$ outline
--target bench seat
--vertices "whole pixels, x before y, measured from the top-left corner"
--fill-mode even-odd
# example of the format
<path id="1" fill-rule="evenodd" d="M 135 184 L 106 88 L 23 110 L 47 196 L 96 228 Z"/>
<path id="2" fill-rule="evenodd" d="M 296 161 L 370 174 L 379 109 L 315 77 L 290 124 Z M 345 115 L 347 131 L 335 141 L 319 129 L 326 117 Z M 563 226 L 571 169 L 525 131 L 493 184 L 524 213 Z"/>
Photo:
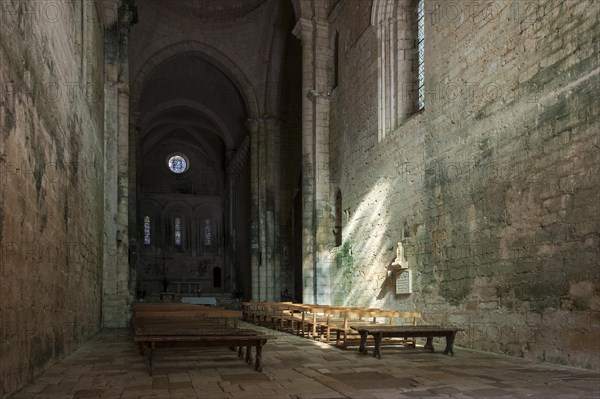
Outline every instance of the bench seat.
<path id="1" fill-rule="evenodd" d="M 462 331 L 460 328 L 429 325 L 354 325 L 350 326 L 360 334 L 361 338 L 359 349 L 360 353 L 367 353 L 366 344 L 367 336 L 372 335 L 374 339 L 375 345 L 373 352 L 373 357 L 381 358 L 380 348 L 383 338 L 404 338 L 405 340 L 409 337 L 425 337 L 427 340 L 424 348 L 434 351 L 433 340 L 434 337 L 446 337 L 446 347 L 443 354 L 454 355 L 453 348 L 454 340 L 457 332 Z"/>
<path id="2" fill-rule="evenodd" d="M 237 327 L 237 320 L 242 316 L 242 312 L 238 311 L 207 307 L 191 304 L 137 304 L 132 307 L 133 313 L 133 328 L 134 340 L 140 345 L 140 354 L 145 355 L 145 349 L 149 349 L 148 366 L 150 374 L 152 374 L 152 362 L 154 349 L 163 348 L 218 347 L 239 348 L 238 355 L 242 358 L 242 348 L 246 347 L 246 362 L 251 364 L 251 356 L 252 346 L 256 347 L 256 354 L 254 367 L 256 371 L 262 371 L 262 348 L 271 337 L 251 329 L 242 329 Z"/>

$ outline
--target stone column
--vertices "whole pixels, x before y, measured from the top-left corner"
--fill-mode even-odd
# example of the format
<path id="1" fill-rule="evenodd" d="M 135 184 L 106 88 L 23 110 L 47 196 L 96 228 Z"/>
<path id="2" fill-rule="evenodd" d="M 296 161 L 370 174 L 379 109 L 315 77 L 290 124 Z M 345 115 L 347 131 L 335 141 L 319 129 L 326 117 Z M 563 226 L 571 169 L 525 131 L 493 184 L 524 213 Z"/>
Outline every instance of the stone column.
<path id="1" fill-rule="evenodd" d="M 102 315 L 104 327 L 126 327 L 130 316 L 129 309 L 133 299 L 129 287 L 130 278 L 129 261 L 128 201 L 129 185 L 129 98 L 127 54 L 127 38 L 132 19 L 132 10 L 124 4 L 119 10 L 118 20 L 108 21 L 105 36 L 105 117 L 104 140 L 104 201 L 105 205 L 104 226 L 104 263 Z"/>
<path id="2" fill-rule="evenodd" d="M 329 149 L 329 99 L 331 95 L 331 89 L 328 85 L 327 57 L 330 51 L 328 26 L 325 22 L 313 21 L 300 18 L 294 30 L 294 34 L 301 39 L 303 60 L 302 79 L 303 98 L 302 111 L 303 221 L 303 301 L 324 304 L 330 303 L 330 272 L 329 251 L 333 243 L 333 224 L 330 203 Z"/>
<path id="3" fill-rule="evenodd" d="M 309 97 L 310 93 L 314 92 L 314 39 L 314 27 L 312 21 L 304 18 L 299 18 L 292 33 L 302 41 L 302 91 L 303 95 L 302 106 L 302 275 L 303 295 L 302 302 L 307 303 L 316 303 L 315 256 L 315 210 L 314 206 L 315 184 L 314 118 L 314 104 Z"/>
<path id="4" fill-rule="evenodd" d="M 329 29 L 328 24 L 316 21 L 314 30 L 316 47 L 315 52 L 318 56 L 314 59 L 316 95 L 311 98 L 314 104 L 314 120 L 315 176 L 315 197 L 314 195 L 316 221 L 315 225 L 316 265 L 316 304 L 330 304 L 331 280 L 330 276 L 331 262 L 329 254 L 335 240 L 333 232 L 334 227 L 333 214 L 331 202 L 329 151 L 329 127 L 330 101 L 332 93 L 328 77 L 333 71 L 329 70 L 327 61 L 331 51 L 329 44 Z"/>
<path id="5" fill-rule="evenodd" d="M 259 148 L 258 121 L 255 119 L 248 119 L 246 124 L 250 134 L 251 142 L 250 153 L 251 151 L 251 203 L 252 201 L 251 218 L 251 300 L 260 300 L 260 283 L 259 272 L 261 260 L 260 227 L 260 171 Z"/>
<path id="6" fill-rule="evenodd" d="M 251 133 L 251 161 L 252 175 L 251 179 L 252 195 L 252 224 L 251 228 L 252 240 L 252 300 L 278 300 L 280 287 L 281 259 L 280 249 L 281 245 L 279 220 L 280 204 L 279 192 L 280 188 L 280 162 L 279 158 L 280 150 L 280 120 L 272 117 L 262 117 L 248 122 Z"/>
<path id="7" fill-rule="evenodd" d="M 265 165 L 266 184 L 265 193 L 265 224 L 266 246 L 265 250 L 266 254 L 266 279 L 265 283 L 266 291 L 266 298 L 269 300 L 279 300 L 281 288 L 281 245 L 280 222 L 281 216 L 280 191 L 281 167 L 280 152 L 281 121 L 277 118 L 270 117 L 261 119 L 265 129 L 265 153 L 267 162 Z"/>

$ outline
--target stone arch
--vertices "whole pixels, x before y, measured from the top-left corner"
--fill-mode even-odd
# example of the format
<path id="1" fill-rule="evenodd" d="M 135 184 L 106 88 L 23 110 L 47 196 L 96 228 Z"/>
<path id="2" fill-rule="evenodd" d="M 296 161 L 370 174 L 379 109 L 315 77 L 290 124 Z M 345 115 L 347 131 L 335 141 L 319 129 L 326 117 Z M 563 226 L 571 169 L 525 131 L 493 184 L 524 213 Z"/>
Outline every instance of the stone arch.
<path id="1" fill-rule="evenodd" d="M 394 6 L 397 0 L 374 0 L 372 5 L 371 16 L 371 24 L 376 27 L 380 25 L 383 22 L 388 20 L 392 17 L 394 10 Z"/>
<path id="2" fill-rule="evenodd" d="M 178 99 L 161 103 L 149 112 L 139 121 L 139 125 L 142 129 L 142 134 L 144 134 L 150 130 L 150 124 L 156 117 L 165 112 L 174 108 L 188 108 L 199 112 L 205 116 L 218 127 L 214 132 L 222 138 L 226 145 L 227 149 L 235 149 L 235 143 L 224 121 L 216 113 L 206 106 L 198 102 L 186 99 Z"/>
<path id="3" fill-rule="evenodd" d="M 196 53 L 208 62 L 213 64 L 225 74 L 243 94 L 243 100 L 246 106 L 246 110 L 249 118 L 256 118 L 260 113 L 258 100 L 255 89 L 251 81 L 243 70 L 235 61 L 219 50 L 203 42 L 186 40 L 182 34 L 180 38 L 157 41 L 147 48 L 142 59 L 146 60 L 139 68 L 132 73 L 131 100 L 133 107 L 138 103 L 145 80 L 151 75 L 154 69 L 164 62 L 179 55 L 192 52 Z"/>

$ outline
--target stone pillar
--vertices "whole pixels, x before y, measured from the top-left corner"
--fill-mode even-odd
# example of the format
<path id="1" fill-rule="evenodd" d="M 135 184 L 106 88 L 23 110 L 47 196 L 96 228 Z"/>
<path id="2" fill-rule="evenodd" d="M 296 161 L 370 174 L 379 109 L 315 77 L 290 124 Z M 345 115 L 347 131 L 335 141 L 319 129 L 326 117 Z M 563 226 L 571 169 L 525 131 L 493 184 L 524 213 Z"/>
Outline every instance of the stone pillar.
<path id="1" fill-rule="evenodd" d="M 224 248 L 225 252 L 224 256 L 223 275 L 230 278 L 223 281 L 223 286 L 226 291 L 230 291 L 234 288 L 235 274 L 235 227 L 234 223 L 235 213 L 235 203 L 236 181 L 237 173 L 232 168 L 235 157 L 235 150 L 226 150 L 226 161 L 227 167 L 224 209 L 227 212 L 224 212 L 225 217 L 223 221 L 224 230 L 228 237 L 227 241 L 228 245 Z"/>
<path id="2" fill-rule="evenodd" d="M 252 299 L 259 300 L 279 300 L 281 265 L 279 216 L 280 208 L 280 199 L 279 195 L 280 183 L 279 157 L 280 149 L 280 122 L 278 118 L 263 117 L 248 122 L 251 132 L 252 201 L 253 205 L 252 216 Z"/>
<path id="3" fill-rule="evenodd" d="M 130 316 L 129 311 L 133 298 L 129 289 L 130 276 L 129 263 L 128 198 L 129 188 L 128 184 L 129 174 L 129 99 L 127 53 L 128 55 L 127 38 L 132 19 L 132 11 L 126 4 L 119 9 L 118 19 L 107 25 L 105 36 L 105 90 L 104 167 L 105 171 L 104 192 L 105 213 L 104 218 L 104 266 L 102 311 L 104 327 L 126 327 Z"/>
<path id="4" fill-rule="evenodd" d="M 265 197 L 265 213 L 266 221 L 265 225 L 266 245 L 266 279 L 265 283 L 266 291 L 266 296 L 268 300 L 279 300 L 281 288 L 281 236 L 280 232 L 281 206 L 280 186 L 281 172 L 280 168 L 281 164 L 280 153 L 281 121 L 277 118 L 262 118 L 265 130 L 265 153 L 267 162 L 265 165 L 266 184 Z"/>
<path id="5" fill-rule="evenodd" d="M 237 209 L 238 181 L 239 176 L 246 167 L 249 155 L 250 147 L 250 138 L 248 135 L 237 150 L 238 151 L 228 150 L 226 156 L 228 160 L 227 173 L 227 177 L 229 188 L 229 214 L 228 218 L 229 244 L 228 248 L 230 264 L 229 270 L 230 274 L 230 289 L 234 289 L 238 290 L 243 289 L 238 273 L 242 271 L 237 268 L 238 262 L 237 223 L 239 215 L 239 210 Z"/>
<path id="6" fill-rule="evenodd" d="M 292 33 L 302 41 L 302 91 L 303 95 L 302 106 L 302 275 L 303 295 L 302 302 L 307 303 L 316 303 L 315 254 L 315 221 L 316 217 L 314 206 L 315 183 L 314 164 L 314 104 L 309 98 L 309 94 L 314 91 L 314 60 L 313 21 L 300 17 Z"/>
<path id="7" fill-rule="evenodd" d="M 303 193 L 303 301 L 322 304 L 330 304 L 330 273 L 329 250 L 333 245 L 333 224 L 330 203 L 329 149 L 329 99 L 332 90 L 328 85 L 327 55 L 330 50 L 328 27 L 327 23 L 299 18 L 293 33 L 301 39 L 303 60 L 302 77 L 302 88 L 304 95 L 302 106 L 302 168 L 303 179 L 302 183 Z"/>
<path id="8" fill-rule="evenodd" d="M 328 76 L 333 72 L 328 69 L 328 57 L 331 51 L 329 44 L 329 31 L 328 24 L 316 21 L 314 30 L 317 56 L 314 61 L 315 73 L 315 84 L 316 90 L 315 95 L 311 98 L 314 103 L 314 120 L 315 176 L 315 195 L 314 199 L 316 219 L 315 227 L 316 260 L 316 304 L 330 304 L 331 280 L 330 275 L 331 271 L 330 250 L 335 243 L 333 213 L 331 202 L 329 151 L 329 125 L 330 101 L 332 93 Z"/>
<path id="9" fill-rule="evenodd" d="M 258 126 L 258 120 L 249 118 L 246 124 L 250 134 L 251 142 L 250 153 L 251 151 L 251 203 L 252 201 L 251 218 L 251 300 L 260 300 L 260 280 L 259 275 L 260 265 L 262 257 L 261 253 L 260 234 L 260 175 L 259 143 Z"/>

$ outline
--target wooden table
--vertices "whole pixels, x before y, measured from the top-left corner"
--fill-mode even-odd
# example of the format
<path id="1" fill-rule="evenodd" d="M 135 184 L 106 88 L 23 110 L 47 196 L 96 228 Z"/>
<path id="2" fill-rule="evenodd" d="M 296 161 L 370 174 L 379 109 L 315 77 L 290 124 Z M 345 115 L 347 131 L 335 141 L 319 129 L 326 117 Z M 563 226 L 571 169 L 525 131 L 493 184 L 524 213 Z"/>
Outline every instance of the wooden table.
<path id="1" fill-rule="evenodd" d="M 433 340 L 434 337 L 446 337 L 446 345 L 444 354 L 454 355 L 453 348 L 454 340 L 457 332 L 463 330 L 455 327 L 446 327 L 431 325 L 414 326 L 412 325 L 354 325 L 350 327 L 357 331 L 361 337 L 359 353 L 367 353 L 366 344 L 368 335 L 373 335 L 375 346 L 373 353 L 373 357 L 381 358 L 380 350 L 381 342 L 384 337 L 400 337 L 404 338 L 413 337 L 423 337 L 427 338 L 424 348 L 434 351 Z"/>

